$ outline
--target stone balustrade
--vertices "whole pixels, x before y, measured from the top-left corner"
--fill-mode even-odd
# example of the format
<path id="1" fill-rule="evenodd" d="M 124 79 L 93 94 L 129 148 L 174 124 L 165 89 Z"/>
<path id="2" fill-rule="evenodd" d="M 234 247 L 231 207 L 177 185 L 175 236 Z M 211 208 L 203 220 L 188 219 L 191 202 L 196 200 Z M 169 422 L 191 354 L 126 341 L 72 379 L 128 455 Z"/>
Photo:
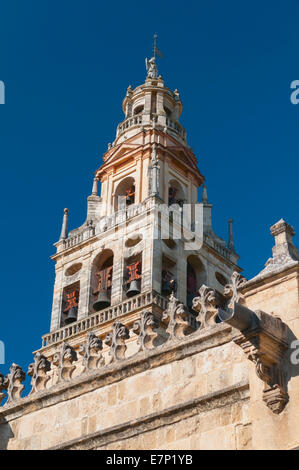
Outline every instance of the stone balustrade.
<path id="1" fill-rule="evenodd" d="M 41 351 L 35 352 L 34 363 L 30 364 L 27 375 L 31 376 L 31 390 L 30 395 L 49 390 L 55 385 L 70 382 L 74 376 L 90 373 L 126 359 L 127 343 L 131 336 L 135 334 L 139 347 L 133 355 L 143 354 L 147 350 L 152 350 L 174 341 L 181 341 L 201 331 L 217 327 L 216 321 L 212 322 L 202 322 L 209 309 L 203 300 L 194 304 L 198 312 L 198 328 L 190 328 L 193 316 L 189 313 L 185 306 L 176 299 L 173 294 L 167 299 L 154 292 L 148 292 L 129 299 L 114 307 L 109 308 L 43 337 L 43 345 L 56 345 L 53 355 L 49 358 L 45 357 Z M 0 389 L 2 400 L 7 394 L 7 402 L 2 406 L 13 406 L 13 402 L 18 402 L 23 399 L 21 395 L 24 388 L 25 372 L 17 364 L 12 364 L 9 374 L 5 377 L 1 374 Z M 104 342 L 109 348 L 104 358 L 102 340 L 95 335 L 91 328 L 114 318 L 111 329 L 107 334 Z M 135 311 L 140 308 L 140 319 L 129 327 L 121 323 L 117 317 L 124 313 Z M 75 334 L 86 330 L 85 340 L 77 352 L 66 340 Z M 154 304 L 158 306 L 164 311 L 161 318 L 156 316 L 154 312 L 142 309 Z M 54 374 L 56 378 L 55 383 L 49 379 Z M 203 293 L 199 292 L 201 298 Z M 79 358 L 83 355 L 83 360 Z"/>
<path id="2" fill-rule="evenodd" d="M 124 301 L 114 306 L 109 307 L 99 312 L 93 314 L 85 318 L 63 327 L 48 334 L 42 336 L 42 348 L 65 340 L 78 334 L 117 318 L 124 314 L 129 313 L 137 309 L 150 306 L 150 305 L 154 304 L 165 310 L 167 306 L 168 300 L 153 291 L 149 291 L 138 295 Z"/>
<path id="3" fill-rule="evenodd" d="M 136 115 L 128 118 L 119 124 L 117 128 L 117 137 L 118 137 L 129 129 L 136 127 L 152 125 L 148 120 L 148 116 L 141 114 Z M 186 132 L 184 128 L 178 121 L 172 120 L 170 118 L 166 117 L 165 127 L 179 135 L 186 142 Z"/>
<path id="4" fill-rule="evenodd" d="M 28 375 L 32 377 L 30 395 L 49 391 L 57 384 L 70 383 L 75 377 L 92 373 L 98 370 L 138 355 L 157 348 L 161 348 L 172 343 L 187 341 L 190 337 L 213 331 L 216 327 L 222 329 L 221 319 L 236 328 L 231 338 L 255 365 L 257 375 L 264 383 L 263 400 L 273 413 L 278 414 L 282 412 L 288 401 L 287 385 L 282 375 L 282 366 L 287 345 L 287 327 L 280 319 L 261 311 L 254 312 L 246 308 L 242 290 L 247 281 L 239 273 L 234 272 L 229 283 L 224 290 L 226 305 L 219 309 L 216 290 L 203 285 L 199 288 L 198 296 L 193 299 L 193 308 L 197 313 L 195 329 L 190 328 L 190 320 L 192 316 L 183 304 L 171 294 L 169 301 L 153 292 L 141 294 L 119 305 L 98 313 L 45 337 L 47 344 L 55 345 L 54 353 L 48 359 L 40 350 L 35 353 L 34 362 L 29 365 Z M 13 363 L 7 376 L 0 375 L 0 402 L 7 397 L 4 407 L 12 407 L 23 399 L 22 395 L 26 374 L 19 365 Z M 109 319 L 114 319 L 103 342 L 109 347 L 102 354 L 103 346 L 102 341 L 90 328 Z M 123 325 L 117 316 L 131 310 L 136 311 L 140 306 L 139 318 L 132 324 Z M 86 330 L 85 342 L 81 343 L 78 351 L 65 341 L 68 337 Z M 128 348 L 127 343 L 133 333 L 137 338 L 137 348 L 126 357 Z M 144 308 L 150 305 L 156 304 L 165 309 L 160 317 L 156 312 Z M 249 327 L 241 328 L 238 324 L 238 318 L 247 318 L 250 313 Z M 113 374 L 113 367 L 106 370 L 108 374 Z M 78 357 L 83 355 L 83 360 Z"/>

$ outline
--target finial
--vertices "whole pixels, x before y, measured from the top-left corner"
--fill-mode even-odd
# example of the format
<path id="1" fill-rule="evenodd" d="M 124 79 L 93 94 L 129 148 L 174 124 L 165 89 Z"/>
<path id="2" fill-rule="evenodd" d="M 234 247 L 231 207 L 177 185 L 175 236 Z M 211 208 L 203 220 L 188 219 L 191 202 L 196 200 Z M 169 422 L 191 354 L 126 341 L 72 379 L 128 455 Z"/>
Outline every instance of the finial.
<path id="1" fill-rule="evenodd" d="M 67 233 L 68 219 L 69 209 L 65 208 L 64 211 L 64 213 L 62 227 L 60 236 L 59 241 L 61 240 L 65 240 L 67 237 Z"/>
<path id="2" fill-rule="evenodd" d="M 153 52 L 154 58 L 156 58 L 156 54 L 161 58 L 163 58 L 163 56 L 162 52 L 158 49 L 156 43 L 157 45 L 157 37 L 158 37 L 156 33 L 155 33 L 153 37 Z"/>
<path id="3" fill-rule="evenodd" d="M 235 251 L 234 248 L 233 228 L 233 219 L 229 219 L 228 221 L 229 227 L 229 236 L 228 247 L 231 251 Z"/>
<path id="4" fill-rule="evenodd" d="M 93 181 L 92 194 L 92 195 L 97 196 L 98 194 L 98 187 L 97 189 L 98 181 L 96 177 L 95 177 Z"/>
<path id="5" fill-rule="evenodd" d="M 157 35 L 155 32 L 153 39 L 153 56 L 152 58 L 148 60 L 147 58 L 145 59 L 147 74 L 147 78 L 151 78 L 154 79 L 158 78 L 158 71 L 156 63 L 156 55 L 158 55 L 161 59 L 163 56 L 162 52 L 158 49 L 156 45 L 157 41 Z"/>
<path id="6" fill-rule="evenodd" d="M 295 236 L 295 232 L 293 227 L 282 219 L 277 222 L 277 223 L 270 227 L 271 234 L 275 240 L 275 245 L 273 248 L 273 253 L 274 257 L 283 256 L 287 256 L 295 261 L 299 260 L 299 254 L 297 249 L 293 242 L 293 236 Z"/>
<path id="7" fill-rule="evenodd" d="M 204 183 L 203 187 L 202 196 L 202 203 L 207 204 L 208 204 L 207 189 L 206 185 Z"/>

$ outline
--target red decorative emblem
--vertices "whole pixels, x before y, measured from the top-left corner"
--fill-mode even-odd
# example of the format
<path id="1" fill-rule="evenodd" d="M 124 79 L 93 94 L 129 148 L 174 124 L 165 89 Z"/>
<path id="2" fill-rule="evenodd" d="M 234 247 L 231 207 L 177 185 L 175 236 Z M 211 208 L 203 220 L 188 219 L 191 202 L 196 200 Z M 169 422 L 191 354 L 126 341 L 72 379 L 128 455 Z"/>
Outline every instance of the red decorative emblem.
<path id="1" fill-rule="evenodd" d="M 139 279 L 141 276 L 140 270 L 141 264 L 139 261 L 131 265 L 127 265 L 126 267 L 128 271 L 129 277 L 128 282 Z"/>
<path id="2" fill-rule="evenodd" d="M 95 294 L 101 291 L 109 289 L 112 285 L 112 274 L 113 266 L 111 266 L 104 269 L 97 273 L 95 274 L 98 278 L 98 285 L 97 290 L 93 293 Z"/>
<path id="3" fill-rule="evenodd" d="M 70 308 L 79 306 L 78 305 L 79 297 L 79 290 L 74 290 L 74 291 L 67 293 L 66 294 L 66 299 L 67 305 L 65 309 L 64 308 L 64 312 L 66 312 L 71 309 Z"/>

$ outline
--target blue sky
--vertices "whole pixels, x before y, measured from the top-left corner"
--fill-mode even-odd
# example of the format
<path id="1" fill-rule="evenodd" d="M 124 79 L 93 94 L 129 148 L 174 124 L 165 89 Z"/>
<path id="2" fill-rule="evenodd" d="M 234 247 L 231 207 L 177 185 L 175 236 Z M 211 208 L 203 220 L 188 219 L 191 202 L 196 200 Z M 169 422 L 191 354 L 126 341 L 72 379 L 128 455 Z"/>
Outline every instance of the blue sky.
<path id="1" fill-rule="evenodd" d="M 187 130 L 189 143 L 197 156 L 200 170 L 206 177 L 209 199 L 213 204 L 213 223 L 215 232 L 227 239 L 227 221 L 231 216 L 235 222 L 235 242 L 246 277 L 251 277 L 261 270 L 270 256 L 273 243 L 268 227 L 283 217 L 299 231 L 298 199 L 299 107 L 290 103 L 290 82 L 299 78 L 299 3 L 293 0 L 287 2 L 259 1 L 219 1 L 103 2 L 92 0 L 42 0 L 20 1 L 0 2 L 0 79 L 6 84 L 6 104 L 0 106 L 1 205 L 2 215 L 1 319 L 0 338 L 6 344 L 6 365 L 0 368 L 5 374 L 12 361 L 26 368 L 32 357 L 31 352 L 41 346 L 40 336 L 49 331 L 54 275 L 54 262 L 49 259 L 59 235 L 64 206 L 70 208 L 70 228 L 75 228 L 84 221 L 86 212 L 86 197 L 90 194 L 94 172 L 99 166 L 108 143 L 114 140 L 116 127 L 123 118 L 121 103 L 128 85 L 137 86 L 145 80 L 144 58 L 151 54 L 153 32 L 158 34 L 158 45 L 165 55 L 159 62 L 159 69 L 168 87 L 179 89 L 184 106 L 181 121 Z"/>

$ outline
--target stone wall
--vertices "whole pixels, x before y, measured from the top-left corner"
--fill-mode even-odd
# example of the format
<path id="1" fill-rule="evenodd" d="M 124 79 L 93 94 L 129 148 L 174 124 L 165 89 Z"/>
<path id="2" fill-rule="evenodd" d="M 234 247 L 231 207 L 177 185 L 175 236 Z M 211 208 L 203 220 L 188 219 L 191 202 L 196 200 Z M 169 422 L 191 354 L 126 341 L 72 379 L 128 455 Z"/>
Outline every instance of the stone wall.
<path id="1" fill-rule="evenodd" d="M 68 383 L 58 384 L 45 392 L 38 392 L 1 409 L 0 418 L 1 449 L 45 449 L 49 448 L 92 449 L 100 448 L 111 449 L 164 449 L 251 448 L 251 421 L 249 403 L 248 364 L 240 348 L 231 341 L 231 328 L 225 325 L 219 325 L 213 331 L 192 335 L 181 342 L 167 343 L 151 351 L 142 352 L 119 363 L 109 365 L 98 371 L 77 377 Z"/>

